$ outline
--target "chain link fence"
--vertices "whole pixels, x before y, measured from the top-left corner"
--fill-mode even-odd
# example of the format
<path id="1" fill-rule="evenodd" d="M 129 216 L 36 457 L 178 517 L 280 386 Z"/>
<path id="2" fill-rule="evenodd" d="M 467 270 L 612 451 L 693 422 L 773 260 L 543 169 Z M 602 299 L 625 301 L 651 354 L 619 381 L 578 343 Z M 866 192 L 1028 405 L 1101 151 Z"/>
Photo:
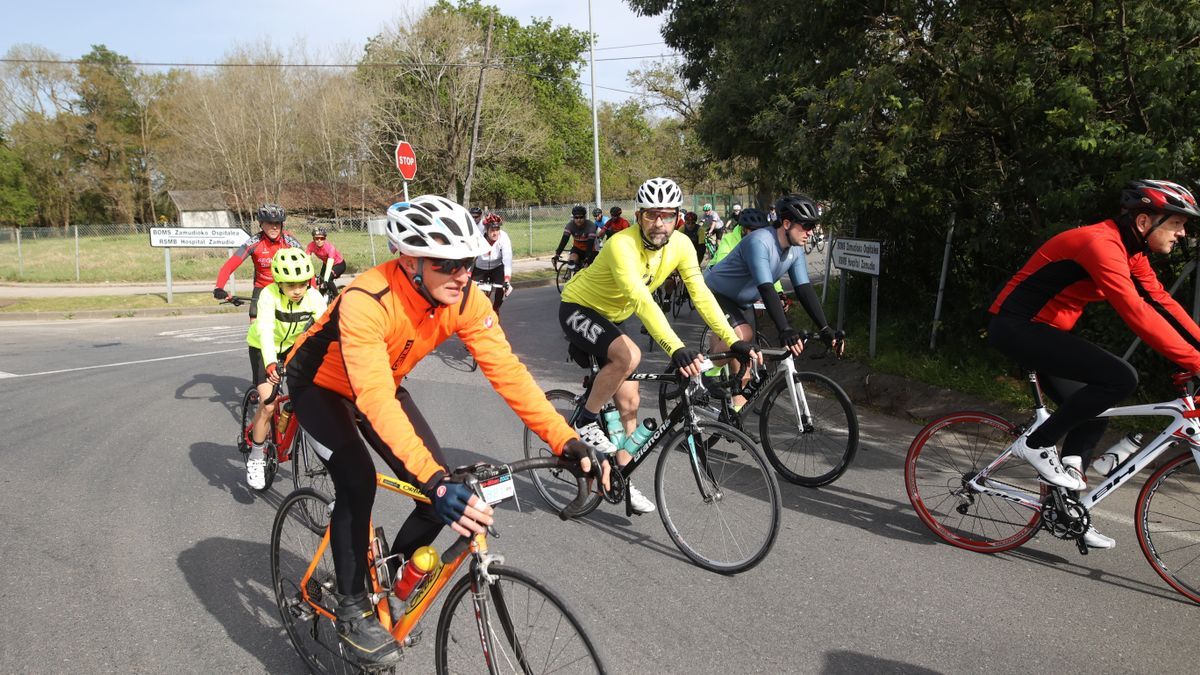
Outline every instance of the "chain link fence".
<path id="1" fill-rule="evenodd" d="M 178 227 L 173 223 L 155 224 L 107 224 L 42 227 L 0 228 L 0 280 L 14 282 L 55 283 L 151 283 L 165 279 L 165 249 L 150 246 L 150 227 Z M 361 272 L 391 257 L 383 230 L 384 214 L 324 220 L 291 216 L 284 227 L 304 245 L 311 241 L 311 230 L 321 226 L 329 232 L 329 239 L 346 258 L 348 274 Z M 507 209 L 486 209 L 503 217 L 516 257 L 547 256 L 555 251 L 571 215 L 572 203 Z M 172 278 L 177 281 L 215 280 L 218 270 L 235 249 L 215 248 L 170 248 Z M 624 217 L 633 222 L 634 202 L 630 199 L 608 201 L 603 209 L 606 218 L 614 205 L 622 208 Z M 259 231 L 256 221 L 243 221 L 237 226 L 249 234 Z M 688 196 L 684 200 L 685 208 L 702 196 Z M 240 276 L 248 279 L 252 272 L 247 268 L 239 270 Z M 586 205 L 590 215 L 593 206 Z"/>

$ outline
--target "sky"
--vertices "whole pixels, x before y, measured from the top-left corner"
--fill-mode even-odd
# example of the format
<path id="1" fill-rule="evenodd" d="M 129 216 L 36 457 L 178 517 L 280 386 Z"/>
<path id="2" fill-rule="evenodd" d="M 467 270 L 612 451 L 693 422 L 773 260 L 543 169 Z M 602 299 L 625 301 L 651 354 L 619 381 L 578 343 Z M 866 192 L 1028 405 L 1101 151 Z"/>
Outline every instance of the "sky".
<path id="1" fill-rule="evenodd" d="M 420 0 L 212 0 L 201 2 L 183 0 L 19 0 L 6 7 L 0 26 L 0 56 L 18 43 L 41 45 L 65 59 L 78 59 L 100 43 L 135 62 L 214 63 L 237 44 L 250 44 L 264 40 L 284 51 L 302 40 L 310 53 L 331 54 L 339 47 L 350 47 L 356 55 L 367 40 L 403 14 L 419 12 L 430 3 Z M 633 89 L 626 78 L 627 71 L 657 62 L 672 53 L 659 34 L 662 19 L 639 17 L 621 0 L 592 0 L 592 27 L 597 36 L 595 74 L 598 100 L 618 102 L 629 98 Z M 589 0 L 484 0 L 527 25 L 531 18 L 550 18 L 555 25 L 566 25 L 587 32 Z M 585 96 L 590 95 L 588 66 L 580 71 Z"/>

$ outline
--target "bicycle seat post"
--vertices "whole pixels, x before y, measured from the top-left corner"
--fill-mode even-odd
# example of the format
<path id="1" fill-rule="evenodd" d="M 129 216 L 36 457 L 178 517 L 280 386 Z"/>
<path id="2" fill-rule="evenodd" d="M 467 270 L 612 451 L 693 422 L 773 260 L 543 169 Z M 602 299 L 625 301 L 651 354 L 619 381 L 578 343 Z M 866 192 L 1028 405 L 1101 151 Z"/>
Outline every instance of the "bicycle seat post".
<path id="1" fill-rule="evenodd" d="M 1039 384 L 1036 371 L 1028 370 L 1026 373 L 1026 378 L 1029 384 L 1032 397 L 1034 401 L 1034 409 L 1045 409 L 1045 404 L 1043 394 Z"/>

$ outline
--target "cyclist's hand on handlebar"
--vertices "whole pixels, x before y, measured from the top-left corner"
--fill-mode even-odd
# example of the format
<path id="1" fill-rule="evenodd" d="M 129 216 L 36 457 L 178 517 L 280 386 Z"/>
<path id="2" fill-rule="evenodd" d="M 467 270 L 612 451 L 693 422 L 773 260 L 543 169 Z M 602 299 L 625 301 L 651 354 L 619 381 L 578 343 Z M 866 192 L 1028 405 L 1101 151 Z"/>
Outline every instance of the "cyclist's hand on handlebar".
<path id="1" fill-rule="evenodd" d="M 739 359 L 744 361 L 749 360 L 760 366 L 764 363 L 762 354 L 752 343 L 742 340 L 737 340 L 730 346 L 730 350 L 738 355 Z"/>
<path id="2" fill-rule="evenodd" d="M 819 333 L 820 339 L 828 345 L 836 357 L 840 358 L 844 355 L 845 347 L 845 336 L 843 332 L 839 331 L 835 331 L 829 326 L 825 326 Z"/>
<path id="3" fill-rule="evenodd" d="M 438 516 L 458 534 L 464 536 L 482 533 L 494 522 L 492 515 L 494 511 L 492 507 L 475 495 L 469 487 L 463 483 L 447 477 L 433 484 L 427 493 Z"/>
<path id="4" fill-rule="evenodd" d="M 226 300 L 230 295 L 222 288 L 214 288 L 212 293 L 215 300 Z"/>
<path id="5" fill-rule="evenodd" d="M 578 439 L 570 439 L 563 447 L 562 458 L 578 461 L 583 472 L 590 475 L 598 476 L 606 492 L 611 489 L 610 476 L 611 468 L 607 459 L 599 453 L 591 446 Z"/>
<path id="6" fill-rule="evenodd" d="M 802 352 L 804 348 L 800 333 L 794 329 L 790 328 L 780 333 L 780 339 L 781 347 L 789 350 L 795 356 L 799 356 Z"/>
<path id="7" fill-rule="evenodd" d="M 510 282 L 506 280 L 503 285 L 504 297 L 508 297 L 512 292 L 512 286 Z"/>
<path id="8" fill-rule="evenodd" d="M 678 370 L 682 376 L 689 377 L 693 377 L 699 375 L 702 371 L 703 356 L 699 351 L 685 347 L 681 347 L 672 354 L 672 366 Z"/>
<path id="9" fill-rule="evenodd" d="M 273 385 L 279 384 L 280 380 L 280 375 L 277 363 L 271 363 L 266 365 L 266 373 L 269 383 Z"/>

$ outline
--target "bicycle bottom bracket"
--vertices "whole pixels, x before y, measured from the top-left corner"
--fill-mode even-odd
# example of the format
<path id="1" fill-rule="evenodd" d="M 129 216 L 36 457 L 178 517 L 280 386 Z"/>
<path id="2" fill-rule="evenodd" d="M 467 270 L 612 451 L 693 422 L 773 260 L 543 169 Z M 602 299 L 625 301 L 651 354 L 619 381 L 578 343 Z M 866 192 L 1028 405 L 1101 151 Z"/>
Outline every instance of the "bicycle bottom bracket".
<path id="1" fill-rule="evenodd" d="M 1043 504 L 1041 512 L 1042 518 L 1042 526 L 1054 537 L 1066 540 L 1077 540 L 1090 528 L 1090 514 L 1078 499 L 1069 495 L 1064 495 L 1055 493 L 1052 498 Z"/>

